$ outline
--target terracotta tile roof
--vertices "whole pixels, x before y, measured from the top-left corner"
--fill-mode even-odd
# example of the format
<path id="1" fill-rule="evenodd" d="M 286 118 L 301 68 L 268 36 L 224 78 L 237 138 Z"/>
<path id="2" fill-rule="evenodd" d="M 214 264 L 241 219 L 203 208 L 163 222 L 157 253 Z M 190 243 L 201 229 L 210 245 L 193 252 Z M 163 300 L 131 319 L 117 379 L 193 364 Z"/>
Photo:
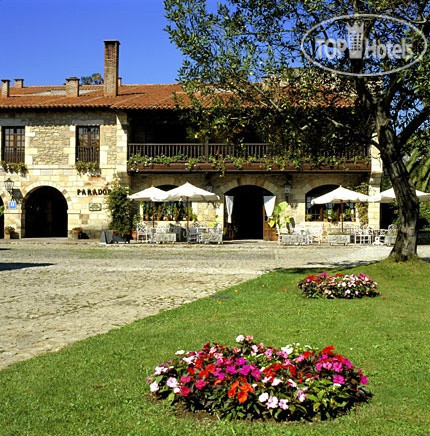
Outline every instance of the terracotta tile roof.
<path id="1" fill-rule="evenodd" d="M 65 85 L 61 86 L 28 86 L 21 88 L 10 87 L 10 96 L 7 98 L 0 96 L 0 110 L 13 109 L 49 109 L 72 108 L 98 108 L 121 109 L 169 109 L 175 107 L 175 102 L 173 97 L 174 93 L 186 95 L 183 92 L 180 84 L 174 84 L 158 85 L 119 85 L 118 96 L 114 97 L 104 97 L 103 85 L 88 85 L 80 86 L 80 97 L 70 97 L 65 95 Z"/>
<path id="2" fill-rule="evenodd" d="M 70 97 L 65 95 L 65 85 L 55 86 L 28 86 L 21 88 L 10 87 L 10 96 L 6 98 L 0 96 L 0 110 L 22 109 L 101 108 L 115 110 L 169 109 L 175 108 L 174 92 L 186 102 L 188 99 L 180 84 L 169 84 L 119 85 L 117 97 L 104 97 L 104 85 L 86 85 L 80 86 L 80 97 Z M 332 105 L 339 107 L 352 106 L 352 100 L 344 98 L 332 91 L 324 92 L 324 100 L 318 100 L 313 104 Z M 300 100 L 292 89 L 288 89 L 290 100 L 298 105 Z M 205 103 L 210 105 L 210 97 Z"/>

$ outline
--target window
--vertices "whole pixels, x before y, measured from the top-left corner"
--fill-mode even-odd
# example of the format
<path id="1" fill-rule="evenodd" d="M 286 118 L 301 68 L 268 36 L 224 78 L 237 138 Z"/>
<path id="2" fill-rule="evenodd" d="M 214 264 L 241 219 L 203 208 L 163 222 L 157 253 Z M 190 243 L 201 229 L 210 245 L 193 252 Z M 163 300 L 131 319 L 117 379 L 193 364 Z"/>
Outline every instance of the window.
<path id="1" fill-rule="evenodd" d="M 83 127 L 77 127 L 77 138 L 76 157 L 76 161 L 91 162 L 99 162 L 100 152 L 100 128 L 97 126 L 87 126 Z"/>
<path id="2" fill-rule="evenodd" d="M 340 204 L 335 204 L 331 203 L 325 204 L 318 204 L 312 205 L 311 202 L 313 199 L 325 194 L 337 188 L 339 185 L 324 185 L 313 189 L 306 194 L 306 221 L 330 221 L 337 222 L 340 218 Z M 351 221 L 354 217 L 354 203 L 348 202 L 344 202 L 343 205 L 344 217 L 344 221 Z"/>
<path id="3" fill-rule="evenodd" d="M 2 149 L 1 158 L 5 161 L 11 163 L 23 163 L 25 160 L 25 127 L 4 127 L 2 134 Z"/>

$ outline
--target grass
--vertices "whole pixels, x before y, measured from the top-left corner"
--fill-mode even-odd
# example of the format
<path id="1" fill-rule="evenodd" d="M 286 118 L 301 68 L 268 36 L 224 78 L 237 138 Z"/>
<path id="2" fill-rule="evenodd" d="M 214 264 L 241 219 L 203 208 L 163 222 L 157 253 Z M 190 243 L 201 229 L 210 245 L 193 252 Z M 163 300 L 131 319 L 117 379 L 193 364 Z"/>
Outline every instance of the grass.
<path id="1" fill-rule="evenodd" d="M 404 265 L 385 262 L 348 270 L 367 273 L 379 283 L 380 297 L 373 299 L 351 300 L 306 300 L 296 290 L 296 282 L 311 270 L 277 271 L 219 293 L 220 298 L 206 298 L 77 343 L 57 353 L 49 354 L 14 365 L 0 372 L 0 435 L 7 435 L 227 435 L 419 435 L 430 434 L 429 359 L 430 355 L 428 278 L 430 274 L 430 264 L 417 261 Z M 268 345 L 281 346 L 294 341 L 320 347 L 333 344 L 369 376 L 369 389 L 375 395 L 370 403 L 347 415 L 332 421 L 310 423 L 232 422 L 180 413 L 164 403 L 151 400 L 145 380 L 156 365 L 172 357 L 177 349 L 199 349 L 207 340 L 231 344 L 239 333 L 253 335 L 255 339 Z"/>

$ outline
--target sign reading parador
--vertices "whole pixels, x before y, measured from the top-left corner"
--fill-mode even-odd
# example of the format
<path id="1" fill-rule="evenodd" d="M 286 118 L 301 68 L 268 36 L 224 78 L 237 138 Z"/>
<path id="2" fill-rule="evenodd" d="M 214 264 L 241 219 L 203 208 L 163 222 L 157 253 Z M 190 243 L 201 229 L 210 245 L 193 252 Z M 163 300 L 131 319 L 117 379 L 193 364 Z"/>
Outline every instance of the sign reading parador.
<path id="1" fill-rule="evenodd" d="M 80 196 L 91 196 L 104 195 L 108 195 L 111 191 L 111 189 L 103 188 L 104 189 L 101 188 L 97 189 L 77 189 L 77 195 Z"/>

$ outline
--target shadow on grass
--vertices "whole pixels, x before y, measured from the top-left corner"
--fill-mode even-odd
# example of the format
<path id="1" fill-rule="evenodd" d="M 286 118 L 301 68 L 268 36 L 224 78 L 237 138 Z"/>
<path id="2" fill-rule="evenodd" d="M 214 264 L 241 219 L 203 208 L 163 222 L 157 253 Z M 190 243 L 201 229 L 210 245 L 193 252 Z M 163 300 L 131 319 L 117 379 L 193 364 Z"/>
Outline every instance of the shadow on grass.
<path id="1" fill-rule="evenodd" d="M 367 261 L 361 261 L 357 262 L 343 262 L 323 264 L 319 266 L 311 266 L 307 267 L 304 263 L 304 267 L 284 268 L 277 268 L 270 271 L 271 272 L 291 273 L 296 274 L 305 274 L 320 273 L 324 271 L 334 271 L 339 272 L 340 268 L 341 270 L 348 269 L 363 266 L 363 267 L 378 263 L 380 262 L 378 261 L 371 262 Z M 311 264 L 311 262 L 308 263 Z"/>
<path id="2" fill-rule="evenodd" d="M 0 263 L 0 271 L 16 270 L 26 268 L 38 267 L 42 267 L 54 265 L 55 264 L 49 263 Z"/>

